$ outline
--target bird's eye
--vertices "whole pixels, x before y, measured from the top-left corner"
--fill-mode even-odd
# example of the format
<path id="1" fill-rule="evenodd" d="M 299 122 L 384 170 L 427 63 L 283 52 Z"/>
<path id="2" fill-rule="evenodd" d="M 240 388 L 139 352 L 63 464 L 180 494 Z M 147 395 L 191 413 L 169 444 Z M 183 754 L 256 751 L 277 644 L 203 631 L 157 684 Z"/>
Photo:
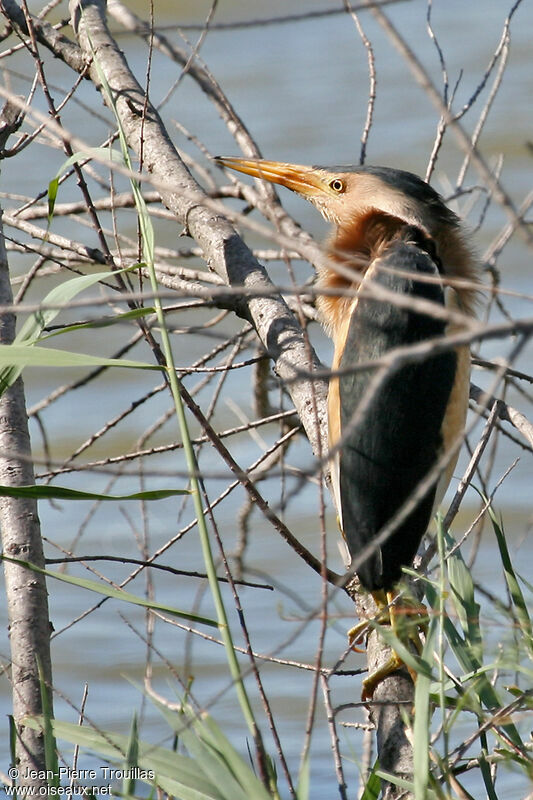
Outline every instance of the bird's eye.
<path id="1" fill-rule="evenodd" d="M 345 190 L 345 186 L 344 182 L 340 179 L 339 178 L 335 178 L 329 184 L 332 189 L 337 193 L 341 193 Z"/>

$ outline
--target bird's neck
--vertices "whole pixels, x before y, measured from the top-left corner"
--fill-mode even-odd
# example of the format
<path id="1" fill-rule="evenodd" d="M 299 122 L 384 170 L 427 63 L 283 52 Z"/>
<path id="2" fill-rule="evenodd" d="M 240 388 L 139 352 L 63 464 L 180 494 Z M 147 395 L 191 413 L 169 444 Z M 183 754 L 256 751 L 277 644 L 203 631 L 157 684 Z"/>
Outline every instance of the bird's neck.
<path id="1" fill-rule="evenodd" d="M 319 307 L 326 327 L 332 334 L 349 314 L 364 275 L 373 261 L 381 256 L 387 247 L 394 239 L 403 238 L 414 239 L 417 245 L 426 251 L 439 264 L 444 278 L 452 288 L 455 307 L 467 314 L 473 314 L 477 294 L 478 270 L 476 260 L 459 227 L 448 227 L 433 239 L 422 227 L 377 209 L 370 209 L 356 217 L 338 221 L 336 229 L 328 244 L 327 261 L 320 274 L 318 285 L 325 293 L 319 299 Z"/>
<path id="2" fill-rule="evenodd" d="M 328 244 L 327 253 L 328 257 L 326 266 L 322 269 L 318 286 L 326 292 L 320 297 L 319 304 L 326 326 L 333 331 L 347 315 L 361 281 L 373 260 L 378 257 L 392 240 L 402 235 L 402 231 L 411 226 L 402 219 L 375 209 L 369 209 L 365 214 L 339 221 L 335 231 Z"/>

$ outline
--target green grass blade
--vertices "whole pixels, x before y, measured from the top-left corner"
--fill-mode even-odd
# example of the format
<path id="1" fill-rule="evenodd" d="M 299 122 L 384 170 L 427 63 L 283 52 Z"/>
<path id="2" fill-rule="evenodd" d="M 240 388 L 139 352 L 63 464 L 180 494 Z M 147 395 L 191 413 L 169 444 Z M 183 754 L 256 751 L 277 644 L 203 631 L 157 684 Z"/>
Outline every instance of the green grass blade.
<path id="1" fill-rule="evenodd" d="M 253 800 L 271 800 L 271 796 L 253 771 L 249 763 L 242 758 L 212 717 L 205 712 L 199 713 L 187 703 L 183 701 L 181 714 L 170 710 L 155 698 L 150 696 L 150 701 L 156 706 L 178 738 L 180 742 L 196 760 L 203 764 L 206 774 L 215 782 L 224 780 L 224 773 L 229 771 L 232 777 L 230 784 L 231 791 L 223 793 L 227 800 L 253 798 Z M 244 798 L 241 797 L 241 790 L 245 791 Z"/>
<path id="2" fill-rule="evenodd" d="M 465 635 L 463 639 L 448 616 L 443 621 L 444 633 L 461 667 L 469 679 L 467 688 L 469 692 L 468 702 L 472 704 L 477 700 L 479 707 L 478 715 L 482 713 L 482 706 L 493 713 L 497 709 L 502 707 L 502 702 L 496 689 L 491 683 L 486 674 L 487 668 L 481 663 L 479 647 L 481 642 L 479 627 L 479 606 L 474 602 L 471 581 L 466 574 L 467 568 L 458 568 L 457 559 L 463 560 L 457 552 L 451 559 L 456 559 L 449 572 L 450 579 L 456 583 L 453 595 L 454 603 Z M 512 723 L 505 723 L 501 727 L 516 746 L 523 750 L 524 746 L 516 726 Z M 437 596 L 433 587 L 428 586 L 426 593 L 435 613 L 439 612 Z M 453 545 L 453 540 L 447 533 L 446 538 L 448 545 Z M 460 598 L 460 591 L 465 591 L 465 598 Z"/>
<path id="3" fill-rule="evenodd" d="M 31 343 L 36 341 L 44 330 L 57 316 L 60 312 L 72 299 L 85 290 L 102 281 L 113 279 L 116 274 L 134 269 L 135 267 L 128 267 L 114 272 L 109 270 L 76 277 L 68 280 L 53 288 L 42 300 L 42 308 L 30 314 L 18 333 L 14 341 L 15 344 Z"/>
<path id="4" fill-rule="evenodd" d="M 361 796 L 360 800 L 379 800 L 381 793 L 381 781 L 378 774 L 379 766 L 379 760 L 376 759 L 365 785 L 363 793 Z"/>
<path id="5" fill-rule="evenodd" d="M 79 276 L 64 282 L 50 291 L 42 301 L 43 308 L 36 311 L 29 315 L 16 336 L 11 347 L 22 345 L 31 346 L 40 338 L 44 328 L 50 324 L 65 306 L 77 295 L 81 292 L 99 282 L 113 277 L 113 272 L 106 271 L 87 275 Z M 0 369 L 0 393 L 15 382 L 25 365 L 21 363 L 4 366 Z M 135 267 L 128 267 L 119 271 L 123 272 Z"/>
<path id="6" fill-rule="evenodd" d="M 0 345 L 0 368 L 13 366 L 23 368 L 27 366 L 42 367 L 116 367 L 155 370 L 163 370 L 161 366 L 123 359 L 114 359 L 50 348 L 22 345 Z M 6 386 L 0 381 L 0 390 L 5 390 Z"/>
<path id="7" fill-rule="evenodd" d="M 174 607 L 147 600 L 120 589 L 90 579 L 62 574 L 45 569 L 26 561 L 12 558 L 2 554 L 0 560 L 5 560 L 49 577 L 96 593 L 111 598 L 139 606 L 168 613 L 174 616 L 213 627 L 217 627 L 218 623 L 210 618 L 177 609 Z"/>
<path id="8" fill-rule="evenodd" d="M 8 714 L 9 737 L 10 765 L 11 770 L 8 774 L 18 774 L 11 771 L 17 769 L 17 760 L 16 747 L 19 736 L 13 714 Z M 13 777 L 11 780 L 11 784 L 14 790 L 11 796 L 14 800 L 18 800 L 18 794 L 15 787 L 17 786 L 17 777 Z"/>
<path id="9" fill-rule="evenodd" d="M 216 754 L 217 759 L 224 765 L 224 769 L 229 770 L 235 777 L 239 785 L 244 791 L 244 800 L 271 800 L 271 796 L 262 783 L 255 775 L 249 763 L 240 756 L 213 718 L 205 713 L 200 716 L 189 706 L 185 706 L 185 713 L 192 724 L 192 728 L 197 738 L 201 741 L 205 748 Z M 229 792 L 227 800 L 233 800 L 233 795 Z"/>
<path id="10" fill-rule="evenodd" d="M 505 578 L 508 589 L 515 611 L 515 616 L 527 647 L 529 651 L 530 656 L 533 655 L 533 633 L 531 621 L 525 600 L 513 567 L 504 532 L 502 527 L 498 521 L 493 509 L 489 505 L 488 512 L 490 517 L 500 553 Z"/>
<path id="11" fill-rule="evenodd" d="M 0 496 L 17 497 L 21 498 L 70 500 L 79 501 L 83 500 L 102 501 L 130 501 L 134 500 L 151 501 L 164 499 L 178 495 L 190 494 L 190 490 L 176 489 L 167 489 L 143 491 L 124 495 L 116 495 L 102 494 L 82 491 L 60 486 L 31 485 L 27 486 L 10 486 L 0 485 Z"/>
<path id="12" fill-rule="evenodd" d="M 38 340 L 43 342 L 55 337 L 68 333 L 85 329 L 96 329 L 108 327 L 117 324 L 147 316 L 153 315 L 156 310 L 152 307 L 142 307 L 118 314 L 110 316 L 102 317 L 90 321 L 77 323 L 65 326 L 60 329 L 40 336 Z"/>
<path id="13" fill-rule="evenodd" d="M 400 789 L 404 790 L 406 797 L 412 796 L 414 792 L 414 786 L 413 782 L 378 768 L 375 773 L 379 778 L 388 782 Z M 428 789 L 425 800 L 437 800 L 437 795 L 433 789 Z M 401 798 L 403 793 L 398 793 Z"/>
<path id="14" fill-rule="evenodd" d="M 426 800 L 429 786 L 430 774 L 429 765 L 431 706 L 430 694 L 431 678 L 431 670 L 430 665 L 432 658 L 437 629 L 437 619 L 432 617 L 420 661 L 428 666 L 428 670 L 419 670 L 415 688 L 415 712 L 413 730 L 413 738 L 414 792 L 415 800 Z"/>
<path id="15" fill-rule="evenodd" d="M 485 733 L 481 733 L 480 739 L 483 746 L 479 758 L 480 769 L 487 794 L 488 800 L 499 800 L 494 784 L 491 773 L 490 766 L 487 760 L 487 755 L 488 751 L 487 746 L 487 737 Z"/>
<path id="16" fill-rule="evenodd" d="M 40 659 L 37 656 L 37 664 L 39 677 L 42 709 L 45 764 L 47 775 L 53 775 L 46 780 L 49 787 L 59 787 L 60 783 L 56 740 L 53 731 L 53 714 L 52 705 L 50 697 L 50 689 L 46 683 Z"/>
<path id="17" fill-rule="evenodd" d="M 470 649 L 471 658 L 480 665 L 483 651 L 481 632 L 479 620 L 480 606 L 475 600 L 473 578 L 459 551 L 457 551 L 447 559 L 448 578 L 451 591 L 451 597 L 458 618 L 464 634 L 464 638 Z M 455 543 L 451 536 L 445 534 L 446 546 L 451 550 Z"/>
<path id="18" fill-rule="evenodd" d="M 59 188 L 59 180 L 62 174 L 71 166 L 75 163 L 78 163 L 96 158 L 100 161 L 115 161 L 120 160 L 119 154 L 109 148 L 88 148 L 84 150 L 76 152 L 65 161 L 60 168 L 53 179 L 49 182 L 48 191 L 48 228 L 50 227 L 53 217 L 54 210 Z"/>
<path id="19" fill-rule="evenodd" d="M 226 800 L 215 785 L 206 778 L 201 764 L 190 758 L 150 743 L 146 743 L 140 740 L 138 744 L 138 764 L 140 769 L 153 773 L 154 777 L 142 780 L 150 785 L 156 784 L 173 796 L 182 800 Z M 87 750 L 98 753 L 113 763 L 123 764 L 128 749 L 129 737 L 109 731 L 97 731 L 88 727 L 54 720 L 52 724 L 56 738 L 75 744 Z M 41 717 L 26 717 L 23 724 L 40 731 L 43 722 Z"/>
<path id="20" fill-rule="evenodd" d="M 139 744 L 137 717 L 134 712 L 126 756 L 126 768 L 129 770 L 138 766 Z M 125 778 L 123 781 L 123 786 L 122 791 L 125 796 L 131 796 L 135 794 L 136 786 L 136 780 L 132 773 L 130 772 L 131 777 Z"/>
<path id="21" fill-rule="evenodd" d="M 188 427 L 186 414 L 180 391 L 180 385 L 174 363 L 173 354 L 162 305 L 158 295 L 158 286 L 154 263 L 154 233 L 149 213 L 137 180 L 129 179 L 137 208 L 142 244 L 143 258 L 147 265 L 157 318 L 161 333 L 162 348 L 168 371 L 168 378 L 176 412 L 176 417 L 183 443 L 184 452 L 190 477 L 193 501 L 204 560 L 221 636 L 223 641 L 229 668 L 236 690 L 241 709 L 249 730 L 258 748 L 262 748 L 259 731 L 251 703 L 244 685 L 218 580 L 203 508 L 202 492 L 198 478 L 198 466 Z M 107 103 L 113 111 L 115 116 L 124 163 L 128 169 L 132 169 L 126 136 L 115 106 L 113 94 L 90 41 L 96 68 Z"/>
<path id="22" fill-rule="evenodd" d="M 310 758 L 309 751 L 308 749 L 300 766 L 296 790 L 296 794 L 297 800 L 309 800 L 311 784 L 310 783 Z"/>

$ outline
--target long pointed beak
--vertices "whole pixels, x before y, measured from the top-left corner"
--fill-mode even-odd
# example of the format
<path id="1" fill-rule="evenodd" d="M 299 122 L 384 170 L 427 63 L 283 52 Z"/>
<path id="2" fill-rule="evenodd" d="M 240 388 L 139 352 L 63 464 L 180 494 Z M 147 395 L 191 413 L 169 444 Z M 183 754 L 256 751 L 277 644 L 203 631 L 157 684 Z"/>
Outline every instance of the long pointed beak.
<path id="1" fill-rule="evenodd" d="M 316 195 L 317 190 L 323 190 L 323 185 L 314 167 L 257 159 L 243 159 L 235 157 L 216 157 L 215 161 L 220 165 L 260 179 L 281 185 L 305 197 Z"/>

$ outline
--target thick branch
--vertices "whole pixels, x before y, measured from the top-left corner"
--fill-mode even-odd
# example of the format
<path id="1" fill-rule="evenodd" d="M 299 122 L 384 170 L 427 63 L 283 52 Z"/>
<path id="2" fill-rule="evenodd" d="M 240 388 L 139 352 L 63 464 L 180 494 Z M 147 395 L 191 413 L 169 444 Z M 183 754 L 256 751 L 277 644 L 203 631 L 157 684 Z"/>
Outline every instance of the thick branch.
<path id="1" fill-rule="evenodd" d="M 84 67 L 83 55 L 77 46 L 54 27 L 47 22 L 33 16 L 32 23 L 36 40 L 48 48 L 56 57 L 60 58 L 73 69 L 77 72 L 81 72 Z M 22 9 L 14 0 L 0 0 L 0 10 L 16 27 L 22 35 L 29 35 L 26 18 Z"/>
<path id="2" fill-rule="evenodd" d="M 70 6 L 73 25 L 81 47 L 88 59 L 95 58 L 88 71 L 96 86 L 102 91 L 96 61 L 112 91 L 116 110 L 130 147 L 138 155 L 142 154 L 144 168 L 154 176 L 163 202 L 172 211 L 202 248 L 207 265 L 232 287 L 242 286 L 270 296 L 255 298 L 242 297 L 237 306 L 237 313 L 251 321 L 274 363 L 274 369 L 282 381 L 287 381 L 290 394 L 315 453 L 325 452 L 327 382 L 323 379 L 310 380 L 303 376 L 319 367 L 319 360 L 307 341 L 297 321 L 285 302 L 276 291 L 265 270 L 226 220 L 203 205 L 205 194 L 182 162 L 155 109 L 145 102 L 145 93 L 132 74 L 121 52 L 110 34 L 105 21 L 104 4 L 101 0 L 71 0 Z M 317 421 L 311 399 L 313 391 L 316 397 Z"/>
<path id="3" fill-rule="evenodd" d="M 4 567 L 9 624 L 12 670 L 13 710 L 17 734 L 16 752 L 19 771 L 19 785 L 38 787 L 47 783 L 42 779 L 29 777 L 28 770 L 45 770 L 45 760 L 42 732 L 23 726 L 22 719 L 27 715 L 41 714 L 42 708 L 38 663 L 40 662 L 46 684 L 51 688 L 50 629 L 45 577 L 6 561 Z M 34 479 L 23 383 L 20 377 L 0 398 L 0 484 L 12 486 L 34 484 Z M 0 524 L 3 552 L 8 556 L 45 567 L 36 500 L 0 497 Z M 13 300 L 0 211 L 0 304 L 12 304 Z M 12 343 L 15 333 L 15 314 L 5 313 L 0 316 L 0 341 L 2 345 Z"/>
<path id="4" fill-rule="evenodd" d="M 104 17 L 104 4 L 99 0 L 70 0 L 73 25 L 82 49 L 97 62 L 111 88 L 116 110 L 130 147 L 138 154 L 142 151 L 143 165 L 157 179 L 156 184 L 165 205 L 172 210 L 202 248 L 206 262 L 228 285 L 268 294 L 262 297 L 241 297 L 237 306 L 237 313 L 251 321 L 274 363 L 275 371 L 281 379 L 287 381 L 287 387 L 316 455 L 326 453 L 326 397 L 327 385 L 324 379 L 310 381 L 305 375 L 318 367 L 318 359 L 306 341 L 300 327 L 284 301 L 277 293 L 266 272 L 228 222 L 203 204 L 205 196 L 180 159 L 155 109 L 145 102 L 144 92 L 132 75 L 123 56 L 110 35 Z M 406 777 L 412 773 L 412 751 L 406 739 L 398 701 L 413 701 L 412 685 L 408 678 L 395 676 L 382 682 L 376 693 L 376 699 L 391 701 L 391 705 L 380 706 L 377 719 L 381 757 L 389 770 Z M 369 653 L 369 668 L 373 670 L 382 656 L 380 642 L 371 642 Z M 90 74 L 96 86 L 101 87 L 96 64 L 91 64 Z M 359 613 L 364 607 L 364 594 L 354 597 Z M 390 797 L 395 793 L 391 786 Z"/>

